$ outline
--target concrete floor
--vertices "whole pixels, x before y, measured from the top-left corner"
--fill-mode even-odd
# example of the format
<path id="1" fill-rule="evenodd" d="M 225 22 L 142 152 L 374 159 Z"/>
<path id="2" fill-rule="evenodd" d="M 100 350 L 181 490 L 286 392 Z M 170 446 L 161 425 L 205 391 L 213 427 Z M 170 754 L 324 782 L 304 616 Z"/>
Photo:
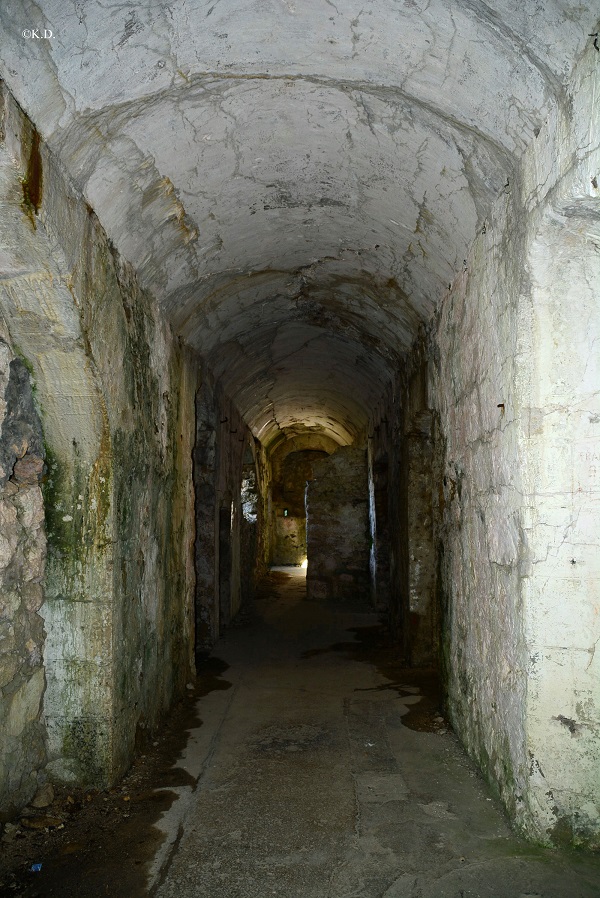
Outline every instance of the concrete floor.
<path id="1" fill-rule="evenodd" d="M 180 797 L 160 824 L 166 838 L 152 868 L 151 892 L 159 898 L 268 898 L 556 898 L 586 898 L 600 895 L 600 858 L 591 855 L 544 851 L 522 841 L 511 832 L 498 804 L 437 714 L 433 700 L 422 693 L 410 671 L 396 677 L 377 660 L 373 640 L 377 618 L 362 608 L 336 609 L 305 601 L 304 571 L 286 568 L 275 574 L 278 587 L 257 602 L 257 616 L 243 626 L 233 627 L 214 650 L 224 670 L 219 688 L 200 700 L 201 726 L 193 732 L 181 763 L 197 783 L 180 789 Z M 412 717 L 425 731 L 403 724 Z"/>

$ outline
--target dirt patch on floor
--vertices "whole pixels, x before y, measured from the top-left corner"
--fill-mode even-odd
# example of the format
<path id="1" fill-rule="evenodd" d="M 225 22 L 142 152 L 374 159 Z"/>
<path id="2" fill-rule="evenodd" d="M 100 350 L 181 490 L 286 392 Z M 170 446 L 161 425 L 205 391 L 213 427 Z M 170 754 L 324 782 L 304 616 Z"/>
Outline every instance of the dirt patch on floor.
<path id="1" fill-rule="evenodd" d="M 274 598 L 278 597 L 278 589 L 291 579 L 291 575 L 283 571 L 277 571 L 271 570 L 264 574 L 257 582 L 255 590 L 255 599 L 259 600 L 269 598 Z"/>
<path id="2" fill-rule="evenodd" d="M 176 798 L 172 788 L 193 783 L 193 779 L 183 769 L 174 766 L 186 744 L 190 730 L 201 725 L 196 708 L 198 699 L 215 689 L 227 689 L 232 685 L 221 677 L 228 665 L 216 658 L 209 658 L 199 663 L 197 679 L 188 685 L 185 696 L 177 705 L 159 733 L 147 737 L 134 764 L 118 787 L 103 791 L 55 787 L 54 801 L 48 807 L 38 810 L 26 809 L 19 818 L 4 826 L 0 848 L 0 896 L 59 896 L 63 898 L 139 898 L 148 894 L 146 870 L 164 836 L 153 826 Z"/>

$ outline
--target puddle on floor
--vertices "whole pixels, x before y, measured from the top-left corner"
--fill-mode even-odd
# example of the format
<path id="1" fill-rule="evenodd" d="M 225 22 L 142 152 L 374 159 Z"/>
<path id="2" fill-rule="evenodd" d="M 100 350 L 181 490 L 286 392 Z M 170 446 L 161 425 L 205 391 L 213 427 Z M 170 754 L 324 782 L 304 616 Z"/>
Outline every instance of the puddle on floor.
<path id="1" fill-rule="evenodd" d="M 374 626 L 349 628 L 348 632 L 355 635 L 355 641 L 339 642 L 326 647 L 309 650 L 303 653 L 302 657 L 306 659 L 332 652 L 340 652 L 355 661 L 368 663 L 374 666 L 382 678 L 382 682 L 374 687 L 358 691 L 375 691 L 393 690 L 403 697 L 418 697 L 419 701 L 411 704 L 408 712 L 402 716 L 402 724 L 416 731 L 442 734 L 451 729 L 443 714 L 443 696 L 438 672 L 433 669 L 408 668 L 396 659 L 397 652 L 383 624 Z"/>

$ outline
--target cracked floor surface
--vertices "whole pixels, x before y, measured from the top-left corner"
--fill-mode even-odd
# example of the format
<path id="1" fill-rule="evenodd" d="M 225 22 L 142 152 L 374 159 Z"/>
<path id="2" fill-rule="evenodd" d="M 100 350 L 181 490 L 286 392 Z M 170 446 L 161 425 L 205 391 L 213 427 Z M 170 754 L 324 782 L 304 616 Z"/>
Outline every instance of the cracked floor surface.
<path id="1" fill-rule="evenodd" d="M 215 650 L 225 671 L 222 687 L 199 700 L 201 727 L 193 731 L 180 764 L 198 780 L 194 790 L 184 791 L 161 825 L 167 837 L 153 864 L 150 887 L 156 898 L 244 898 L 274 896 L 282 898 L 408 898 L 591 898 L 600 894 L 600 859 L 591 855 L 542 850 L 523 841 L 512 833 L 500 808 L 439 713 L 432 676 L 403 670 L 393 662 L 375 615 L 360 606 L 333 607 L 305 601 L 304 572 L 294 568 L 277 570 L 270 578 L 277 585 L 257 601 L 255 617 L 230 630 Z"/>

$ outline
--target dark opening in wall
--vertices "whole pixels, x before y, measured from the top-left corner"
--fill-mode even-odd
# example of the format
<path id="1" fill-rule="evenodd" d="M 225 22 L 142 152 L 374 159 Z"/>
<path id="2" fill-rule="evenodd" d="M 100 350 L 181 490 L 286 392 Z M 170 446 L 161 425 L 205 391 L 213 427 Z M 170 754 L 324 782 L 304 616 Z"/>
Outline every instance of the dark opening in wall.
<path id="1" fill-rule="evenodd" d="M 256 471 L 253 458 L 249 463 L 245 457 L 242 472 L 241 501 L 243 519 L 250 524 L 256 524 L 257 520 L 258 504 L 258 495 Z"/>
<path id="2" fill-rule="evenodd" d="M 243 603 L 252 596 L 257 572 L 257 564 L 259 516 L 259 505 L 260 499 L 256 466 L 252 451 L 249 447 L 243 460 L 241 488 L 241 506 L 242 514 L 240 524 L 240 546 L 241 598 Z"/>

